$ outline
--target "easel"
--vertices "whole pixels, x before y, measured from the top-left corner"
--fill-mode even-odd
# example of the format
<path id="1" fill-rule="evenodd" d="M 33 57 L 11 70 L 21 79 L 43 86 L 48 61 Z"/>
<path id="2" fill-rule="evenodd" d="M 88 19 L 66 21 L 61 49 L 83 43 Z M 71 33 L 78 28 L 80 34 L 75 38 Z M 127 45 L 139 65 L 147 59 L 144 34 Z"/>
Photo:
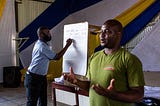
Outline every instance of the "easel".
<path id="1" fill-rule="evenodd" d="M 16 42 L 16 65 L 19 66 L 19 49 L 26 43 L 29 38 L 30 37 L 27 37 L 23 38 L 15 38 L 11 40 L 15 40 Z"/>

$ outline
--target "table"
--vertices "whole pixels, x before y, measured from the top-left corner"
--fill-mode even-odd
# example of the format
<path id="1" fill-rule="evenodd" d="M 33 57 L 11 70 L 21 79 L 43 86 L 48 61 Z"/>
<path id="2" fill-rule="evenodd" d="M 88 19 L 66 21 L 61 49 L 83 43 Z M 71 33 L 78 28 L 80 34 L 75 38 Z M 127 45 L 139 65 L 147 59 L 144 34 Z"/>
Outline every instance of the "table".
<path id="1" fill-rule="evenodd" d="M 75 98 L 76 102 L 75 106 L 79 106 L 79 99 L 78 95 L 80 95 L 89 96 L 89 95 L 88 91 L 86 91 L 82 89 L 80 89 L 80 88 L 76 86 L 72 86 L 66 85 L 62 83 L 52 82 L 52 98 L 54 106 L 56 106 L 56 89 L 57 89 L 69 92 L 74 93 L 75 93 Z"/>

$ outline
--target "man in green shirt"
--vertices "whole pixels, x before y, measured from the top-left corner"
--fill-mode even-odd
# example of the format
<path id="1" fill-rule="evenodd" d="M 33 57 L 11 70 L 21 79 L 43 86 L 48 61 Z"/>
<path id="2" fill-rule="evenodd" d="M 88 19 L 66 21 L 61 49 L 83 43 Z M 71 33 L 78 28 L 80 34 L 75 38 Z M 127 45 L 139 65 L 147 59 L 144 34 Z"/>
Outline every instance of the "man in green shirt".
<path id="1" fill-rule="evenodd" d="M 74 73 L 72 72 L 68 75 L 64 75 L 64 78 L 69 80 L 71 82 L 78 85 L 80 88 L 87 89 L 89 90 L 90 104 L 90 106 L 132 106 L 134 102 L 138 102 L 139 101 L 143 98 L 144 92 L 144 85 L 145 85 L 143 72 L 142 69 L 142 65 L 139 59 L 134 55 L 130 53 L 124 49 L 120 47 L 120 42 L 122 38 L 123 33 L 123 29 L 122 24 L 118 21 L 114 19 L 110 19 L 112 20 L 108 20 L 102 25 L 100 35 L 100 40 L 101 46 L 105 48 L 104 49 L 100 51 L 95 53 L 91 56 L 89 60 L 87 73 L 86 76 L 90 81 L 91 82 L 83 81 L 82 81 L 76 78 Z M 83 85 L 89 85 L 89 88 L 87 88 Z"/>

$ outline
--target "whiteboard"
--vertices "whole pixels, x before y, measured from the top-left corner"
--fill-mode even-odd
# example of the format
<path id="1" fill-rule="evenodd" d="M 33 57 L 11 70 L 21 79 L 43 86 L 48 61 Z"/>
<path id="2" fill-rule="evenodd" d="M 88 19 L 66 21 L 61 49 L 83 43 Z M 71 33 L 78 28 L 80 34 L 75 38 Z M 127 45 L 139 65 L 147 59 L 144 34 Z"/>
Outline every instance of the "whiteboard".
<path id="1" fill-rule="evenodd" d="M 63 72 L 69 72 L 70 65 L 71 66 L 72 66 L 74 73 L 81 75 L 85 75 L 86 74 L 87 66 L 87 62 L 88 46 L 88 22 L 82 22 L 84 23 L 79 23 L 64 25 L 64 35 L 63 46 L 65 46 L 66 42 L 67 39 L 69 38 L 73 39 L 73 42 L 66 52 L 63 57 Z"/>

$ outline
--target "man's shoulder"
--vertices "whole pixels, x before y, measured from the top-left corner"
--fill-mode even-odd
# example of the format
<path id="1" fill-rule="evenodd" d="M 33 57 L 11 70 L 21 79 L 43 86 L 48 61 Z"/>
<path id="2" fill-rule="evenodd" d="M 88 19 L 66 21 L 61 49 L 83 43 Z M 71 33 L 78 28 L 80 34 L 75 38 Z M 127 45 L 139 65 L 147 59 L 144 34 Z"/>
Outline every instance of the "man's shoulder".
<path id="1" fill-rule="evenodd" d="M 40 40 L 37 40 L 35 44 L 36 45 L 42 46 L 46 46 L 48 45 L 44 42 Z"/>
<path id="2" fill-rule="evenodd" d="M 123 49 L 122 52 L 122 54 L 126 60 L 131 60 L 129 61 L 133 60 L 137 60 L 140 61 L 140 60 L 136 55 L 131 52 L 127 50 Z"/>
<path id="3" fill-rule="evenodd" d="M 133 56 L 135 55 L 133 54 L 129 51 L 124 48 L 121 48 L 120 52 L 121 50 L 121 54 L 125 55 L 126 56 L 130 56 L 128 57 Z"/>

